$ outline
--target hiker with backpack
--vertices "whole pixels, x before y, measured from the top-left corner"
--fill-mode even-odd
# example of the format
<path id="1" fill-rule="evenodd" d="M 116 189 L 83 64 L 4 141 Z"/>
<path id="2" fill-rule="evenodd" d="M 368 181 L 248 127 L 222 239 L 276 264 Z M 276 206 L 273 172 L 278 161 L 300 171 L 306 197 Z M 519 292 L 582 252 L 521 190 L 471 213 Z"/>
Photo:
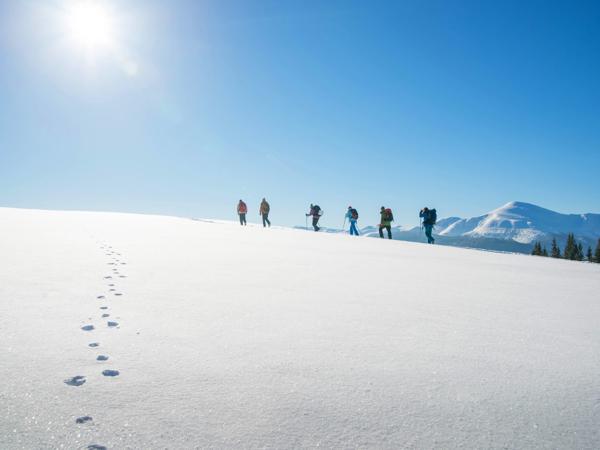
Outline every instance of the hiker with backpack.
<path id="1" fill-rule="evenodd" d="M 437 219 L 437 214 L 436 209 L 430 209 L 427 207 L 425 207 L 420 211 L 419 216 L 422 220 L 422 226 L 424 227 L 426 236 L 429 244 L 434 244 L 435 240 L 432 235 L 433 228 L 436 223 Z"/>
<path id="2" fill-rule="evenodd" d="M 310 210 L 308 214 L 306 214 L 307 217 L 312 216 L 312 225 L 314 229 L 315 232 L 319 232 L 320 228 L 318 224 L 320 218 L 323 213 L 321 209 L 318 205 L 315 205 L 311 204 L 310 206 Z"/>
<path id="3" fill-rule="evenodd" d="M 247 206 L 244 201 L 240 199 L 238 204 L 237 207 L 237 212 L 239 216 L 240 224 L 240 225 L 244 226 L 248 224 L 246 222 Z"/>
<path id="4" fill-rule="evenodd" d="M 263 226 L 264 228 L 268 224 L 269 228 L 271 226 L 271 222 L 269 221 L 268 217 L 270 210 L 270 206 L 268 202 L 267 202 L 265 198 L 263 198 L 261 203 L 260 206 L 259 213 L 262 217 Z"/>
<path id="5" fill-rule="evenodd" d="M 356 225 L 358 218 L 358 213 L 356 209 L 351 206 L 349 206 L 346 214 L 345 217 L 349 221 L 350 225 L 350 235 L 354 235 L 358 236 L 359 234 L 358 229 L 357 231 Z"/>
<path id="6" fill-rule="evenodd" d="M 391 226 L 392 221 L 394 221 L 392 210 L 389 208 L 385 208 L 383 205 L 380 210 L 380 215 L 381 217 L 379 227 L 379 232 L 380 238 L 384 238 L 383 231 L 384 227 L 387 231 L 388 239 L 392 239 Z"/>

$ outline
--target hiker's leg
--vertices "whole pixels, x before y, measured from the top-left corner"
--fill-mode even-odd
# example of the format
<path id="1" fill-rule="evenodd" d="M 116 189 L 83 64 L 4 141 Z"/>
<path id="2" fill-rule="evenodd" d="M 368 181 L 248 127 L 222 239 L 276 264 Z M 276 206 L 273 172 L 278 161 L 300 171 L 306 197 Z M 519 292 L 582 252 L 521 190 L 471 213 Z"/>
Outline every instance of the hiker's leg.
<path id="1" fill-rule="evenodd" d="M 379 232 L 380 238 L 384 238 L 383 231 L 383 226 L 380 226 L 379 228 Z"/>
<path id="2" fill-rule="evenodd" d="M 392 239 L 391 229 L 391 225 L 387 225 L 389 226 L 386 226 L 388 237 L 388 239 Z"/>
<path id="3" fill-rule="evenodd" d="M 425 233 L 429 244 L 431 244 L 433 242 L 432 231 L 432 227 L 429 225 L 425 225 Z"/>

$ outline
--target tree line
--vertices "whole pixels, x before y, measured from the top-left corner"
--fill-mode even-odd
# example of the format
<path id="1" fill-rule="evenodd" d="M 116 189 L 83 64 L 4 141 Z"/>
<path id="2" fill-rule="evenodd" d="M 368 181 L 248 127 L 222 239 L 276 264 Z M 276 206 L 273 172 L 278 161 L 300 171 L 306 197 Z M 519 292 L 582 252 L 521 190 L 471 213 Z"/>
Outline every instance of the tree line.
<path id="1" fill-rule="evenodd" d="M 573 233 L 569 233 L 567 239 L 566 244 L 564 249 L 561 253 L 561 249 L 558 245 L 555 238 L 552 241 L 550 252 L 539 241 L 535 243 L 531 254 L 537 256 L 541 256 L 566 259 L 569 260 L 582 261 L 586 260 L 589 262 L 600 263 L 600 239 L 599 239 L 594 252 L 590 246 L 585 253 L 581 242 L 577 242 Z"/>

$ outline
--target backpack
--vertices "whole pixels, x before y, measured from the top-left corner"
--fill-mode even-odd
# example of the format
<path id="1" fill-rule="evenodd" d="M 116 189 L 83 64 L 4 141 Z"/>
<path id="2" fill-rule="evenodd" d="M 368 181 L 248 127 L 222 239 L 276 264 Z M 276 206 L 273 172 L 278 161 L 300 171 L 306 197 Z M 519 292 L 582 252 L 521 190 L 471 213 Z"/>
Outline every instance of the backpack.
<path id="1" fill-rule="evenodd" d="M 239 203 L 238 212 L 242 214 L 246 214 L 247 212 L 247 205 L 243 202 Z"/>
<path id="2" fill-rule="evenodd" d="M 319 205 L 314 205 L 313 208 L 313 215 L 315 215 L 319 216 L 323 215 L 323 212 Z"/>
<path id="3" fill-rule="evenodd" d="M 357 220 L 359 217 L 357 210 L 354 208 L 353 207 L 350 211 L 352 220 Z"/>
<path id="4" fill-rule="evenodd" d="M 390 208 L 386 208 L 388 209 L 385 209 L 385 214 L 384 216 L 385 220 L 390 221 L 390 222 L 394 221 L 392 210 Z"/>
<path id="5" fill-rule="evenodd" d="M 431 209 L 429 212 L 429 222 L 433 225 L 435 225 L 437 220 L 437 214 L 436 209 Z"/>

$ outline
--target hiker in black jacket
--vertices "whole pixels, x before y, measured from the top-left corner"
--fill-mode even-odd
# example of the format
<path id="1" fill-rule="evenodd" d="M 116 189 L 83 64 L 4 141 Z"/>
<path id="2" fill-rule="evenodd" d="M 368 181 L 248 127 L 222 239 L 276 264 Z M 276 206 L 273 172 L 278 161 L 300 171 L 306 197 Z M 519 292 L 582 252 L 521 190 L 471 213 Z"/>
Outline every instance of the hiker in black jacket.
<path id="1" fill-rule="evenodd" d="M 317 205 L 315 205 L 311 204 L 309 213 L 305 215 L 308 216 L 312 216 L 312 225 L 314 229 L 315 232 L 319 231 L 320 227 L 318 226 L 318 222 L 322 213 L 322 212 L 321 208 Z"/>
<path id="2" fill-rule="evenodd" d="M 419 217 L 423 220 L 422 224 L 425 230 L 425 233 L 429 244 L 434 244 L 435 240 L 432 235 L 432 231 L 437 219 L 437 213 L 435 209 L 429 209 L 428 207 L 424 207 L 420 212 Z"/>

